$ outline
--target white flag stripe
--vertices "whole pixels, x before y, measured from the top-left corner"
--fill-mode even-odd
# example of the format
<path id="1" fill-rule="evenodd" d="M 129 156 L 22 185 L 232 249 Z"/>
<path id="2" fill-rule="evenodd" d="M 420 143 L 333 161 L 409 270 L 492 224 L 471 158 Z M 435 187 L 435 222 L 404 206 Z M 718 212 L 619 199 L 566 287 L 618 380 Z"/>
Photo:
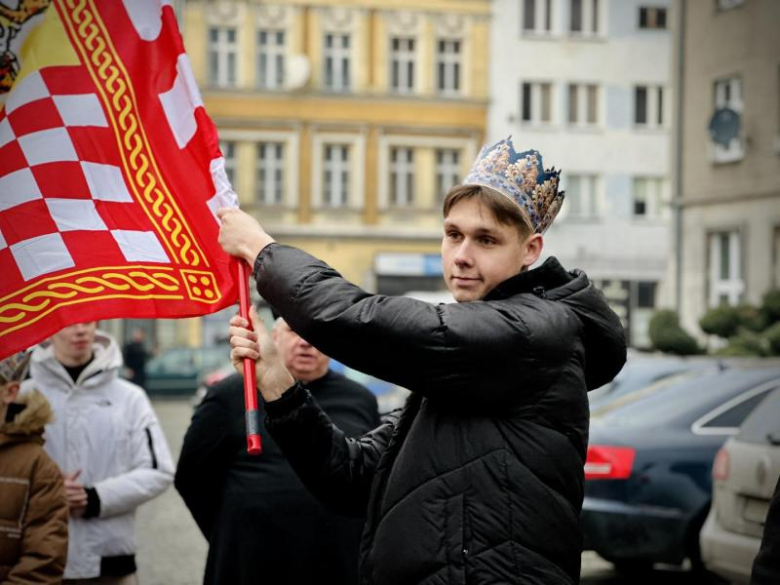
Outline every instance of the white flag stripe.
<path id="1" fill-rule="evenodd" d="M 171 89 L 158 95 L 170 127 L 179 148 L 184 148 L 197 131 L 197 123 L 195 117 L 196 108 L 203 105 L 202 99 L 198 90 L 190 64 L 186 54 L 180 54 L 177 61 L 177 76 Z"/>
<path id="2" fill-rule="evenodd" d="M 6 113 L 9 114 L 24 105 L 40 99 L 49 97 L 50 93 L 38 71 L 34 71 L 22 79 L 16 81 L 8 98 L 5 105 Z"/>
<path id="3" fill-rule="evenodd" d="M 30 168 L 24 168 L 0 177 L 0 211 L 6 210 L 26 202 L 42 198 L 42 194 Z"/>
<path id="4" fill-rule="evenodd" d="M 18 138 L 19 144 L 30 166 L 52 162 L 77 161 L 78 157 L 66 128 L 55 128 L 25 135 Z"/>
<path id="5" fill-rule="evenodd" d="M 125 203 L 132 203 L 133 199 L 128 190 L 120 168 L 115 166 L 82 161 L 81 166 L 88 184 L 91 196 L 95 200 L 109 201 Z"/>
<path id="6" fill-rule="evenodd" d="M 162 246 L 154 233 L 149 231 L 111 230 L 112 235 L 118 244 L 127 261 L 145 261 L 163 263 L 170 263 L 169 259 Z"/>
<path id="7" fill-rule="evenodd" d="M 109 127 L 97 96 L 93 94 L 81 94 L 79 95 L 54 95 L 52 98 L 58 111 L 64 122 L 65 126 Z"/>
<path id="8" fill-rule="evenodd" d="M 74 231 L 79 230 L 96 231 L 107 230 L 108 228 L 98 213 L 93 201 L 80 199 L 70 199 L 48 198 L 45 201 L 53 219 L 60 231 Z"/>
<path id="9" fill-rule="evenodd" d="M 75 264 L 60 234 L 54 233 L 29 239 L 10 246 L 11 252 L 23 277 L 27 281 L 42 275 L 68 268 L 73 268 Z"/>
<path id="10" fill-rule="evenodd" d="M 0 123 L 0 148 L 11 142 L 16 138 L 12 128 L 8 119 L 4 118 Z"/>
<path id="11" fill-rule="evenodd" d="M 127 12 L 136 31 L 141 39 L 147 41 L 153 41 L 158 38 L 162 27 L 162 10 L 164 5 L 170 5 L 172 0 L 123 0 Z"/>
<path id="12" fill-rule="evenodd" d="M 7 244 L 3 236 L 1 230 L 0 233 L 0 250 L 5 249 L 7 246 Z"/>

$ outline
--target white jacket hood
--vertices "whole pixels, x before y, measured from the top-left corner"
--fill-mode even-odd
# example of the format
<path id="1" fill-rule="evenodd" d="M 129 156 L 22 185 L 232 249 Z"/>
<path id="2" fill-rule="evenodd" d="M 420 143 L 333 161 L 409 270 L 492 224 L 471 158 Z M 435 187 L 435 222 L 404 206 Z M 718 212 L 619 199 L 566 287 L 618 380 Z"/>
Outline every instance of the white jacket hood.
<path id="1" fill-rule="evenodd" d="M 93 345 L 93 359 L 81 373 L 75 383 L 60 362 L 55 357 L 52 343 L 47 340 L 38 345 L 33 351 L 30 367 L 32 378 L 37 380 L 41 384 L 50 384 L 58 386 L 64 382 L 71 386 L 77 384 L 86 387 L 93 387 L 105 384 L 118 377 L 123 361 L 122 353 L 117 343 L 106 333 L 98 330 L 95 334 L 95 339 Z"/>

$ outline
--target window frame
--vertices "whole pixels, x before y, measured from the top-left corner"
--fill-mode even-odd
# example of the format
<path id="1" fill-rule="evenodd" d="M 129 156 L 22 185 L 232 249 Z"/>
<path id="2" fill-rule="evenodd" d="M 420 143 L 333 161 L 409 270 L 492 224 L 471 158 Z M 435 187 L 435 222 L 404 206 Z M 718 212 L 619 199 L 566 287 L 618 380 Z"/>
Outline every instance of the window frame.
<path id="1" fill-rule="evenodd" d="M 352 65 L 353 61 L 352 52 L 354 43 L 352 38 L 354 35 L 350 32 L 324 31 L 323 36 L 323 51 L 322 55 L 323 71 L 323 88 L 328 91 L 336 93 L 348 93 L 352 91 L 353 82 Z M 337 38 L 341 40 L 342 46 L 335 46 Z M 328 47 L 328 37 L 332 37 L 332 46 Z M 347 42 L 344 47 L 345 38 Z M 329 68 L 331 73 L 329 78 Z"/>
<path id="2" fill-rule="evenodd" d="M 286 185 L 285 169 L 286 165 L 286 145 L 283 141 L 275 140 L 258 140 L 256 144 L 255 169 L 256 173 L 255 194 L 255 202 L 259 205 L 273 207 L 280 207 L 284 205 Z M 274 147 L 273 151 L 279 151 L 278 156 L 267 158 L 262 154 L 270 146 Z M 265 191 L 268 187 L 274 193 L 270 201 Z M 260 178 L 265 174 L 264 180 Z M 276 181 L 276 177 L 280 178 Z"/>
<path id="3" fill-rule="evenodd" d="M 435 88 L 437 96 L 456 97 L 461 95 L 463 90 L 463 65 L 464 41 L 460 38 L 436 37 L 435 42 Z M 442 49 L 450 44 L 458 49 L 451 52 Z"/>
<path id="4" fill-rule="evenodd" d="M 598 83 L 584 82 L 571 82 L 567 84 L 567 123 L 570 127 L 589 128 L 594 128 L 600 126 L 601 112 L 601 89 Z M 591 120 L 591 112 L 593 112 L 595 118 Z"/>
<path id="5" fill-rule="evenodd" d="M 322 199 L 321 204 L 322 208 L 333 209 L 347 208 L 349 204 L 352 180 L 351 159 L 351 148 L 349 143 L 337 142 L 323 142 L 322 149 Z M 337 149 L 342 156 L 340 160 L 327 157 L 328 151 Z M 340 201 L 335 202 L 331 196 L 338 193 Z M 326 180 L 330 172 L 331 181 Z M 329 181 L 331 186 L 329 190 Z"/>
<path id="6" fill-rule="evenodd" d="M 461 175 L 462 151 L 458 148 L 437 148 L 434 150 L 436 195 L 435 200 L 436 204 L 441 205 L 447 192 L 454 186 L 460 183 Z M 453 160 L 444 160 L 452 157 Z M 455 155 L 451 157 L 447 155 Z"/>
<path id="7" fill-rule="evenodd" d="M 418 67 L 417 60 L 417 37 L 409 35 L 391 35 L 389 38 L 389 48 L 388 86 L 391 92 L 397 94 L 411 94 L 417 92 L 417 71 Z M 396 42 L 401 43 L 406 41 L 410 45 L 405 49 L 395 49 L 393 45 Z M 406 84 L 401 84 L 402 78 L 405 78 Z"/>
<path id="8" fill-rule="evenodd" d="M 285 80 L 285 70 L 287 39 L 287 35 L 285 29 L 271 28 L 259 28 L 256 32 L 256 43 L 257 72 L 256 84 L 260 89 L 279 90 L 284 88 Z M 282 36 L 281 43 L 265 43 L 261 41 L 263 34 L 268 39 L 274 37 L 278 42 L 278 36 Z M 274 82 L 267 81 L 273 77 Z"/>
<path id="9" fill-rule="evenodd" d="M 721 305 L 721 298 L 725 293 L 728 306 L 737 306 L 743 300 L 746 290 L 746 280 L 744 272 L 743 243 L 744 239 L 742 230 L 735 228 L 730 228 L 708 231 L 706 235 L 707 273 L 706 278 L 707 288 L 707 308 L 715 308 Z M 728 236 L 727 267 L 727 273 L 726 278 L 721 278 L 720 274 L 723 267 L 723 246 L 724 236 Z"/>
<path id="10" fill-rule="evenodd" d="M 239 58 L 240 32 L 238 26 L 226 24 L 208 24 L 207 29 L 207 46 L 209 83 L 213 86 L 223 88 L 230 88 L 239 86 Z M 232 40 L 222 37 L 229 37 L 232 32 Z M 213 38 L 215 32 L 217 38 Z"/>
<path id="11" fill-rule="evenodd" d="M 520 83 L 520 109 L 519 120 L 522 125 L 530 127 L 547 127 L 552 126 L 555 122 L 555 87 L 552 81 L 544 80 L 522 80 Z M 529 88 L 530 103 L 528 108 L 529 118 L 525 119 L 526 103 L 526 87 Z M 546 112 L 548 119 L 543 119 Z M 544 102 L 547 97 L 547 101 L 546 108 Z"/>
<path id="12" fill-rule="evenodd" d="M 738 74 L 732 76 L 715 79 L 713 83 L 713 113 L 722 108 L 730 108 L 744 118 L 744 99 L 742 79 Z M 735 162 L 739 161 L 745 157 L 743 134 L 743 129 L 727 146 L 716 143 L 709 136 L 709 142 L 712 154 L 712 160 L 714 164 Z"/>

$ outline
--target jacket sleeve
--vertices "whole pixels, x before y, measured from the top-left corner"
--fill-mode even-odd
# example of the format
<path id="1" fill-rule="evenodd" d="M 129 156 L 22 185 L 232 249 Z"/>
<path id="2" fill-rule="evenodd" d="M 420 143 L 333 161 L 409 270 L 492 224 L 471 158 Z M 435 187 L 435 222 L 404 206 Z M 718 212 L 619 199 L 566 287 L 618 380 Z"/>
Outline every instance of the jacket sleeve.
<path id="1" fill-rule="evenodd" d="M 535 304 L 521 305 L 511 315 L 491 302 L 455 303 L 437 306 L 410 298 L 370 294 L 345 280 L 332 268 L 302 251 L 273 243 L 264 249 L 256 260 L 255 271 L 258 293 L 283 315 L 293 329 L 323 352 L 356 369 L 434 398 L 439 395 L 468 404 L 499 403 L 517 392 L 517 386 L 507 387 L 506 380 L 515 378 L 519 368 L 523 368 L 527 387 L 538 387 L 556 373 L 555 367 L 571 356 L 571 341 L 579 324 L 574 316 L 563 310 L 542 310 Z"/>
<path id="2" fill-rule="evenodd" d="M 174 473 L 172 458 L 164 435 L 150 403 L 144 392 L 134 387 L 134 393 L 128 403 L 127 411 L 131 457 L 129 468 L 125 473 L 102 480 L 94 485 L 100 501 L 99 517 L 108 517 L 129 512 L 164 492 L 172 482 Z"/>
<path id="3" fill-rule="evenodd" d="M 398 410 L 385 416 L 378 427 L 359 438 L 354 439 L 348 438 L 333 424 L 307 390 L 297 384 L 276 401 L 266 403 L 266 427 L 303 483 L 326 507 L 338 514 L 361 517 L 366 515 L 372 480 L 381 456 L 389 442 L 398 419 Z"/>
<path id="4" fill-rule="evenodd" d="M 217 389 L 211 388 L 202 401 L 196 408 L 186 433 L 177 467 L 174 484 L 206 539 L 210 541 L 213 532 L 220 500 L 228 469 L 234 455 L 230 446 L 229 433 L 229 421 L 230 413 Z"/>
<path id="5" fill-rule="evenodd" d="M 11 569 L 3 583 L 10 585 L 25 585 L 31 583 L 57 583 L 61 582 L 66 563 L 68 544 L 68 511 L 63 482 L 59 468 L 43 453 L 36 463 L 31 481 L 31 491 L 22 532 L 21 555 L 18 561 Z"/>

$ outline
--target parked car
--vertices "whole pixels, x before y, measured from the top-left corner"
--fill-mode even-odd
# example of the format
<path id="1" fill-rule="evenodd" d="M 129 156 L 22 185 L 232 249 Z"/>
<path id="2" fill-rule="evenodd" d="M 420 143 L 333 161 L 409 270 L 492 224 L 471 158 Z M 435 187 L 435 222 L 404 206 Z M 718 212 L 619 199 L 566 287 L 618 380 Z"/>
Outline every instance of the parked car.
<path id="1" fill-rule="evenodd" d="M 726 367 L 692 372 L 657 383 L 651 387 L 631 393 L 593 413 L 585 473 L 585 496 L 581 520 L 587 549 L 592 549 L 623 572 L 634 572 L 651 567 L 653 563 L 682 564 L 687 557 L 695 569 L 700 569 L 699 532 L 709 509 L 712 491 L 711 471 L 713 458 L 725 440 L 736 433 L 743 420 L 770 391 L 780 386 L 780 365 L 769 367 Z"/>
<path id="2" fill-rule="evenodd" d="M 753 563 L 760 546 L 769 504 L 780 474 L 780 388 L 772 392 L 745 420 L 738 434 L 727 441 L 717 454 L 713 466 L 714 493 L 711 509 L 701 533 L 700 542 L 703 562 L 707 569 L 734 583 L 748 583 Z"/>
<path id="3" fill-rule="evenodd" d="M 665 355 L 652 355 L 629 352 L 628 359 L 625 365 L 612 382 L 592 391 L 588 394 L 591 410 L 594 411 L 611 401 L 671 377 L 680 375 L 691 371 L 717 367 L 719 363 L 711 359 L 693 358 L 687 358 Z"/>
<path id="4" fill-rule="evenodd" d="M 210 347 L 187 347 L 173 348 L 165 351 L 148 362 L 146 370 L 146 390 L 151 395 L 194 395 L 202 374 L 216 369 L 225 364 L 229 364 L 229 346 L 225 345 Z"/>

